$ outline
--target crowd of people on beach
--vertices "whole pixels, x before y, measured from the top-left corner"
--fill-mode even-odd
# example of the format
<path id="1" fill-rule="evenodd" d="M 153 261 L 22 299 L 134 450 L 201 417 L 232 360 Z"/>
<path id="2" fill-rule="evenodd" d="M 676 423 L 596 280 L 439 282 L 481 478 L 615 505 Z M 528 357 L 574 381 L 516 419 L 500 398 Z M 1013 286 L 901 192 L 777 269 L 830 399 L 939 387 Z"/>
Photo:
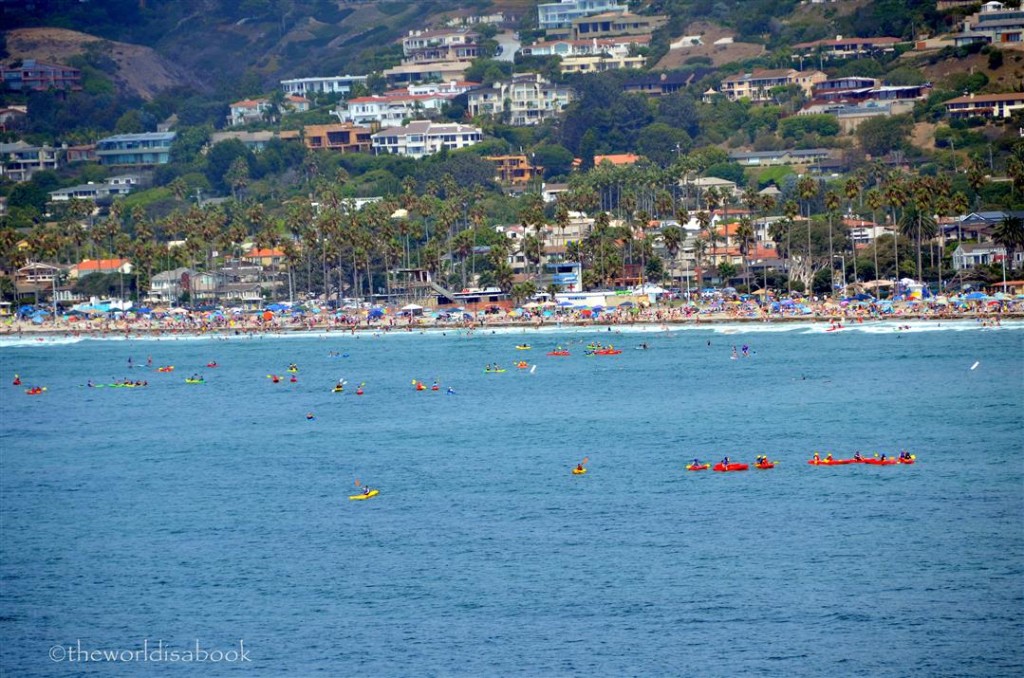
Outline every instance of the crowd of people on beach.
<path id="1" fill-rule="evenodd" d="M 84 317 L 72 314 L 35 319 L 12 317 L 0 321 L 0 336 L 39 333 L 57 333 L 69 335 L 194 334 L 201 333 L 255 334 L 300 331 L 406 331 L 418 328 L 465 328 L 570 325 L 696 324 L 722 322 L 767 322 L 796 321 L 828 323 L 830 329 L 842 329 L 867 322 L 893 320 L 901 324 L 908 320 L 976 319 L 985 326 L 996 326 L 1005 318 L 1024 318 L 1024 299 L 970 304 L 903 302 L 846 303 L 825 299 L 809 298 L 798 304 L 758 303 L 752 300 L 717 301 L 709 303 L 658 304 L 607 309 L 567 308 L 540 310 L 490 308 L 487 312 L 453 311 L 442 308 L 419 315 L 404 315 L 384 309 L 375 314 L 365 310 L 340 313 L 329 310 L 295 313 L 192 312 L 107 315 Z"/>

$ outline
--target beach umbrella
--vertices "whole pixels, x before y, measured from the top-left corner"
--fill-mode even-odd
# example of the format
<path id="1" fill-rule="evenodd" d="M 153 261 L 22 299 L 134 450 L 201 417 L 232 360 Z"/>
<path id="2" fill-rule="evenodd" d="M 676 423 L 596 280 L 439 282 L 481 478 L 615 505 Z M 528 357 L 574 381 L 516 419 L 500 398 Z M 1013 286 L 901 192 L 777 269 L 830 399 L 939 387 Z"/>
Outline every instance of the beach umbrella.
<path id="1" fill-rule="evenodd" d="M 976 291 L 977 292 L 972 292 L 963 297 L 968 300 L 985 300 L 989 298 L 985 293 Z"/>
<path id="2" fill-rule="evenodd" d="M 287 305 L 280 303 L 274 303 L 267 306 L 266 309 L 267 311 L 278 312 L 289 309 Z"/>
<path id="3" fill-rule="evenodd" d="M 379 307 L 375 307 L 371 308 L 368 314 L 369 318 L 375 319 L 383 317 L 385 311 Z"/>

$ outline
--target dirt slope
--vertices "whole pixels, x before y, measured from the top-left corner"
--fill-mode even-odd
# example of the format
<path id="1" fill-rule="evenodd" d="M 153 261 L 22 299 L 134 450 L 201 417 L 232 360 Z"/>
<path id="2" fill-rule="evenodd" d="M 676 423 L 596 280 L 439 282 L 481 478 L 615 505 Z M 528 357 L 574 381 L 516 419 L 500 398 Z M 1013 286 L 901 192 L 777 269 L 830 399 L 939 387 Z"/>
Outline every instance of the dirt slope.
<path id="1" fill-rule="evenodd" d="M 87 34 L 65 29 L 53 28 L 22 28 L 7 32 L 7 46 L 12 58 L 30 58 L 48 62 L 65 63 L 69 57 L 85 53 L 90 48 L 112 59 L 114 66 L 108 74 L 121 92 L 134 93 L 147 100 L 152 99 L 158 92 L 175 86 L 188 85 L 200 87 L 200 83 L 184 69 L 163 58 L 150 48 L 131 44 L 103 40 Z"/>

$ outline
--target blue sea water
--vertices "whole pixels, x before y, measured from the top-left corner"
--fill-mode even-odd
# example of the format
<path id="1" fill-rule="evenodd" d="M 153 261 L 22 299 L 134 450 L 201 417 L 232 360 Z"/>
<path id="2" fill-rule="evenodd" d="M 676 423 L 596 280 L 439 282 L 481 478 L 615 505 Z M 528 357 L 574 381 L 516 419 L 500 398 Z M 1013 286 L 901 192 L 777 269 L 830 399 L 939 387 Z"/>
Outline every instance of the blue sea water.
<path id="1" fill-rule="evenodd" d="M 1019 676 L 1024 663 L 1024 323 L 988 330 L 963 322 L 898 331 L 890 324 L 826 334 L 821 327 L 784 325 L 614 332 L 596 330 L 265 337 L 232 339 L 23 341 L 0 342 L 0 674 L 13 676 L 146 675 L 604 676 Z M 249 661 L 83 661 L 81 651 L 150 648 L 237 650 L 241 639 Z M 894 454 L 903 447 L 918 455 L 915 466 L 807 466 L 812 450 Z M 692 457 L 749 462 L 764 452 L 780 462 L 775 470 L 725 474 L 684 472 Z M 626 349 L 619 356 L 585 357 L 583 345 L 594 338 Z M 85 388 L 123 377 L 150 381 L 144 389 Z M 357 479 L 382 491 L 370 501 L 349 501 Z M 441 383 L 440 392 L 415 392 L 412 379 Z M 168 375 L 143 367 L 147 358 L 177 367 Z M 589 474 L 575 478 L 568 471 L 586 455 Z M 558 343 L 571 348 L 571 358 L 545 356 Z M 745 344 L 752 355 L 731 360 L 732 347 Z M 505 374 L 483 374 L 491 361 L 509 368 Z M 203 386 L 183 383 L 194 371 L 206 375 Z M 25 397 L 25 386 L 48 387 L 43 396 Z M 298 383 L 288 383 L 286 367 L 298 363 Z M 330 393 L 339 378 L 349 381 L 344 394 Z M 512 368 L 517 359 L 536 364 L 535 371 Z M 24 387 L 8 386 L 18 372 Z"/>

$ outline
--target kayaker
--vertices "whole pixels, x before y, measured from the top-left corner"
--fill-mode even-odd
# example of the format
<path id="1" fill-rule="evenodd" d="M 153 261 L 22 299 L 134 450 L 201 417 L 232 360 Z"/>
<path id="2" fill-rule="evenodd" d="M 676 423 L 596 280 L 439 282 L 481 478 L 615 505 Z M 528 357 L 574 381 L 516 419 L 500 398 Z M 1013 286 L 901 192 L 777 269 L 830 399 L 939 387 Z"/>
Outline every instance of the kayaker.
<path id="1" fill-rule="evenodd" d="M 694 457 L 692 464 L 694 467 L 698 467 L 703 465 L 699 459 L 695 458 Z"/>
<path id="2" fill-rule="evenodd" d="M 724 457 L 721 463 L 722 467 L 727 469 L 730 464 L 730 460 L 728 456 Z"/>
<path id="3" fill-rule="evenodd" d="M 820 461 L 820 453 L 816 451 L 815 451 L 813 455 L 813 459 L 816 463 Z"/>
<path id="4" fill-rule="evenodd" d="M 884 461 L 883 462 L 887 460 L 887 455 L 883 453 L 880 457 L 880 461 Z"/>
<path id="5" fill-rule="evenodd" d="M 22 383 L 20 378 L 18 374 L 15 374 L 13 382 L 12 382 L 14 386 L 20 386 Z"/>
<path id="6" fill-rule="evenodd" d="M 87 387 L 92 388 L 94 387 L 93 381 L 90 378 L 87 382 Z"/>
<path id="7" fill-rule="evenodd" d="M 831 452 L 826 455 L 825 461 L 829 461 L 829 462 L 833 461 L 833 456 Z"/>
<path id="8" fill-rule="evenodd" d="M 856 461 L 862 461 L 862 457 L 860 451 L 859 453 L 859 450 L 854 452 L 853 459 Z"/>
<path id="9" fill-rule="evenodd" d="M 371 491 L 371 487 L 370 489 L 369 486 L 365 486 L 364 489 L 363 494 L 365 495 L 369 495 Z"/>
<path id="10" fill-rule="evenodd" d="M 456 394 L 455 390 L 452 387 L 448 387 L 447 392 L 448 395 L 452 395 Z"/>
<path id="11" fill-rule="evenodd" d="M 306 419 L 308 420 L 312 420 L 315 418 L 313 413 L 312 412 L 308 412 L 306 415 Z"/>
<path id="12" fill-rule="evenodd" d="M 584 469 L 582 465 L 582 463 L 579 463 L 576 468 L 576 470 L 580 472 L 584 471 Z"/>

